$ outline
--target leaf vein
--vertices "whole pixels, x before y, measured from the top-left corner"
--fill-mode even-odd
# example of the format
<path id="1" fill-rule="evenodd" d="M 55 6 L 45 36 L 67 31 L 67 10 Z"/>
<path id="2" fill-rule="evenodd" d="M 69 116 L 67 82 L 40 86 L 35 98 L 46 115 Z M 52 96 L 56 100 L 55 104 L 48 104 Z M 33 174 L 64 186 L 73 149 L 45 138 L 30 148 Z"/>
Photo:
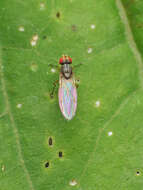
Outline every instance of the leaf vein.
<path id="1" fill-rule="evenodd" d="M 6 89 L 5 78 L 4 80 L 4 75 L 2 67 L 2 60 L 0 60 L 0 72 L 1 78 L 2 90 L 6 106 L 6 112 L 4 112 L 1 116 L 4 114 L 4 116 L 7 112 L 8 115 L 13 128 L 14 133 L 16 140 L 17 147 L 18 153 L 18 154 L 20 161 L 22 167 L 26 175 L 27 180 L 31 190 L 35 190 L 34 189 L 30 176 L 25 164 L 22 153 L 20 142 L 18 131 L 18 129 L 17 129 L 13 115 L 11 111 L 10 104 L 7 91 Z"/>
<path id="2" fill-rule="evenodd" d="M 124 25 L 125 29 L 125 35 L 129 45 L 131 49 L 138 64 L 139 77 L 140 81 L 140 87 L 143 88 L 143 62 L 141 54 L 138 48 L 133 35 L 127 15 L 124 7 L 121 1 L 122 0 L 116 0 L 116 4 L 119 11 L 119 14 L 122 21 Z"/>
<path id="3" fill-rule="evenodd" d="M 119 107 L 111 117 L 104 125 L 102 129 L 99 129 L 99 133 L 96 140 L 94 148 L 90 155 L 86 165 L 85 166 L 82 173 L 81 174 L 79 181 L 79 185 L 80 183 L 80 182 L 85 173 L 92 158 L 95 152 L 96 152 L 97 146 L 99 143 L 99 141 L 103 132 L 112 121 L 119 115 L 121 111 L 128 102 L 131 96 L 133 96 L 135 94 L 136 90 L 131 94 L 127 96 L 129 97 L 125 97 L 127 98 L 121 103 Z"/>

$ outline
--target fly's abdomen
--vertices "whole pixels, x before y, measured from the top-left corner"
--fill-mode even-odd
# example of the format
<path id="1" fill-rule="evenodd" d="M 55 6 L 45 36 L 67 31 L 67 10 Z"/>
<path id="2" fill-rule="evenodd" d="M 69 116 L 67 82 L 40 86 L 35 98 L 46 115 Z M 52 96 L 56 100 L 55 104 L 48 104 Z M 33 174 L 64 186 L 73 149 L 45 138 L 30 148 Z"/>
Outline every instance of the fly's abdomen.
<path id="1" fill-rule="evenodd" d="M 62 113 L 67 120 L 71 120 L 75 114 L 77 106 L 77 94 L 76 87 L 72 79 L 66 80 L 65 78 L 61 78 L 59 90 L 59 105 Z"/>

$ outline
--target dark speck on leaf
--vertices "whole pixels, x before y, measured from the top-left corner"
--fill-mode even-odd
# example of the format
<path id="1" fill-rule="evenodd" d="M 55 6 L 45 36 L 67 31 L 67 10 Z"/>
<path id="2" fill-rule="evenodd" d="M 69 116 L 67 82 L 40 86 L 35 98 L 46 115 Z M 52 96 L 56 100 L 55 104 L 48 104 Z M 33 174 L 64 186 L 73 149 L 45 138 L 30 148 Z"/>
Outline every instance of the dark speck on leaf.
<path id="1" fill-rule="evenodd" d="M 46 39 L 48 37 L 44 35 L 43 38 L 44 39 Z"/>
<path id="2" fill-rule="evenodd" d="M 46 168 L 50 167 L 49 166 L 49 162 L 46 162 L 45 165 Z"/>
<path id="3" fill-rule="evenodd" d="M 75 31 L 73 32 L 77 31 L 77 26 L 76 25 L 72 25 L 72 31 Z"/>
<path id="4" fill-rule="evenodd" d="M 57 12 L 56 17 L 59 18 L 60 18 L 60 12 Z"/>
<path id="5" fill-rule="evenodd" d="M 49 145 L 51 146 L 53 144 L 52 139 L 50 136 L 49 141 Z"/>
<path id="6" fill-rule="evenodd" d="M 62 157 L 63 155 L 61 151 L 59 153 L 59 157 Z"/>
<path id="7" fill-rule="evenodd" d="M 138 171 L 135 173 L 138 175 L 141 173 Z"/>

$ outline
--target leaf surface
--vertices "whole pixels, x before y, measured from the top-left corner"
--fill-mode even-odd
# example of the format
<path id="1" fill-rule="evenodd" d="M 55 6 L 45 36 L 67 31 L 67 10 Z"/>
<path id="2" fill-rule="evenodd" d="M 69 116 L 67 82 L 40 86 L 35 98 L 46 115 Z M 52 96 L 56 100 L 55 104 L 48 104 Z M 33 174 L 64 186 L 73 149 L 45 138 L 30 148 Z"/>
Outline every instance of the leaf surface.
<path id="1" fill-rule="evenodd" d="M 138 10 L 141 15 L 142 1 L 129 1 L 111 0 L 107 1 L 79 0 L 64 0 L 60 1 L 56 0 L 49 1 L 31 0 L 27 1 L 9 0 L 1 0 L 0 5 L 0 98 L 0 149 L 1 153 L 0 158 L 0 189 L 5 190 L 43 190 L 47 189 L 52 190 L 68 190 L 72 189 L 81 190 L 100 190 L 117 189 L 140 190 L 143 185 L 142 175 L 143 169 L 142 157 L 143 131 L 142 127 L 143 123 L 142 110 L 143 112 L 143 84 L 142 73 L 143 69 L 142 58 L 142 27 L 135 27 L 138 23 L 142 22 L 143 18 L 137 16 Z M 66 121 L 61 114 L 58 103 L 57 90 L 53 100 L 49 95 L 52 90 L 53 82 L 59 78 L 59 72 L 57 68 L 59 58 L 63 54 L 67 54 L 71 56 L 73 60 L 73 66 L 82 63 L 82 66 L 73 69 L 76 76 L 80 81 L 78 91 L 78 106 L 76 116 L 70 121 Z M 50 136 L 52 140 L 52 145 L 48 145 Z M 59 152 L 62 152 L 62 157 L 59 157 Z"/>

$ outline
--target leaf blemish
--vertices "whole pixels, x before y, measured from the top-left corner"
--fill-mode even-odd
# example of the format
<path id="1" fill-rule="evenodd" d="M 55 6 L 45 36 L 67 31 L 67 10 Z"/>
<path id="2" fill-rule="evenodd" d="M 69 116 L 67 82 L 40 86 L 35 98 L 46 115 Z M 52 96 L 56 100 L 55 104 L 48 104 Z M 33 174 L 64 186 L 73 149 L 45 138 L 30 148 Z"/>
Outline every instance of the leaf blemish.
<path id="1" fill-rule="evenodd" d="M 112 136 L 113 134 L 114 133 L 110 131 L 109 133 L 108 131 L 108 136 Z"/>
<path id="2" fill-rule="evenodd" d="M 33 36 L 32 39 L 32 40 L 37 41 L 38 39 L 38 35 L 37 34 Z"/>
<path id="3" fill-rule="evenodd" d="M 21 32 L 25 32 L 23 31 L 25 30 L 23 26 L 21 26 L 17 29 Z"/>
<path id="4" fill-rule="evenodd" d="M 35 46 L 36 45 L 36 41 L 32 40 L 31 40 L 30 44 L 31 42 L 31 46 Z"/>
<path id="5" fill-rule="evenodd" d="M 95 25 L 93 23 L 91 26 L 91 29 L 95 29 Z"/>
<path id="6" fill-rule="evenodd" d="M 53 141 L 51 136 L 48 141 L 49 142 L 49 146 L 52 146 L 53 145 Z"/>
<path id="7" fill-rule="evenodd" d="M 18 105 L 15 107 L 20 108 L 22 107 L 22 104 L 16 104 Z"/>
<path id="8" fill-rule="evenodd" d="M 140 174 L 139 170 L 138 172 L 137 170 L 136 175 L 139 176 Z"/>
<path id="9" fill-rule="evenodd" d="M 38 69 L 38 65 L 34 63 L 32 63 L 32 65 L 30 67 L 31 71 L 36 72 Z"/>
<path id="10" fill-rule="evenodd" d="M 56 17 L 59 18 L 60 18 L 60 12 L 57 12 Z"/>
<path id="11" fill-rule="evenodd" d="M 1 168 L 2 172 L 6 171 L 5 170 L 5 166 L 3 164 Z"/>
<path id="12" fill-rule="evenodd" d="M 31 46 L 35 46 L 39 37 L 38 36 L 37 34 L 33 36 L 31 42 L 30 41 L 31 45 Z"/>
<path id="13" fill-rule="evenodd" d="M 45 35 L 44 34 L 43 39 L 46 39 L 48 37 Z"/>
<path id="14" fill-rule="evenodd" d="M 77 185 L 76 179 L 75 181 L 74 179 L 70 181 L 69 184 L 69 185 L 73 186 Z"/>
<path id="15" fill-rule="evenodd" d="M 48 168 L 49 166 L 49 162 L 46 162 L 45 164 L 45 168 Z"/>
<path id="16" fill-rule="evenodd" d="M 99 107 L 100 105 L 100 101 L 99 100 L 95 102 L 95 107 Z"/>
<path id="17" fill-rule="evenodd" d="M 52 73 L 55 73 L 56 71 L 53 67 L 51 70 Z"/>
<path id="18" fill-rule="evenodd" d="M 59 156 L 60 158 L 64 156 L 63 155 L 62 151 L 59 151 Z"/>
<path id="19" fill-rule="evenodd" d="M 90 54 L 91 52 L 92 54 L 92 48 L 88 48 L 87 52 Z"/>
<path id="20" fill-rule="evenodd" d="M 45 4 L 44 3 L 40 3 L 40 10 L 44 10 L 45 8 Z"/>
<path id="21" fill-rule="evenodd" d="M 72 25 L 72 31 L 77 31 L 77 26 L 76 25 Z"/>

